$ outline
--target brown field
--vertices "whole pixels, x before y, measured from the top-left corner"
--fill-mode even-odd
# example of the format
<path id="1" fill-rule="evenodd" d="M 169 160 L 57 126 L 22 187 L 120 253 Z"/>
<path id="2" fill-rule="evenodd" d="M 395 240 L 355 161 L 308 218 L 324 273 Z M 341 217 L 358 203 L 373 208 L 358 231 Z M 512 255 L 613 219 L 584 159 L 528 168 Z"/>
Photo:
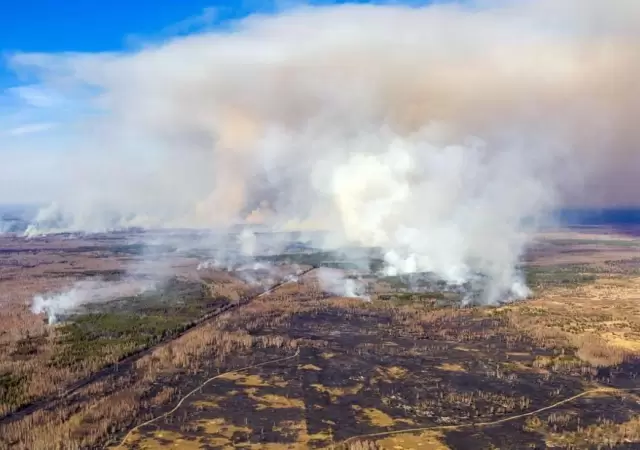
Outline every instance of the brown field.
<path id="1" fill-rule="evenodd" d="M 29 310 L 34 294 L 65 289 L 80 279 L 121 277 L 129 263 L 141 257 L 123 236 L 107 236 L 79 239 L 48 238 L 29 241 L 0 236 L 0 448 L 37 449 L 115 448 L 128 449 L 207 449 L 211 448 L 278 449 L 335 448 L 364 449 L 413 449 L 640 448 L 640 304 L 640 240 L 629 236 L 591 231 L 546 233 L 529 256 L 528 277 L 536 295 L 529 300 L 497 307 L 458 307 L 376 281 L 371 302 L 332 297 L 323 292 L 313 271 L 264 295 L 256 296 L 257 291 L 228 271 L 196 272 L 197 257 L 172 257 L 172 272 L 179 274 L 163 304 L 156 297 L 123 312 L 115 307 L 52 326 Z"/>

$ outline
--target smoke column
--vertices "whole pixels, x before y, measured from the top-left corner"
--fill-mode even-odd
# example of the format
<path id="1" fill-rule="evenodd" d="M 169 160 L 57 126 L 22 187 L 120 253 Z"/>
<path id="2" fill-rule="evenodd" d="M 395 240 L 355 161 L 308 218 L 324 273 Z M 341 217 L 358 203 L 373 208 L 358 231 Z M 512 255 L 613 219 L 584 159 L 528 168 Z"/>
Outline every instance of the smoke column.
<path id="1" fill-rule="evenodd" d="M 539 220 L 554 208 L 565 205 L 637 205 L 640 132 L 634 122 L 640 111 L 640 2 L 633 0 L 491 0 L 419 6 L 357 5 L 294 8 L 269 16 L 253 16 L 234 24 L 229 30 L 182 37 L 136 50 L 107 54 L 19 54 L 12 57 L 13 66 L 36 74 L 48 87 L 64 89 L 68 96 L 81 91 L 98 113 L 78 126 L 78 147 L 69 150 L 73 163 L 55 169 L 65 174 L 55 204 L 41 212 L 30 233 L 61 229 L 99 230 L 126 226 L 226 228 L 239 223 L 259 223 L 270 229 L 324 229 L 340 237 L 339 242 L 382 247 L 389 274 L 430 271 L 452 283 L 462 283 L 482 274 L 488 281 L 485 302 L 528 294 L 515 268 Z"/>

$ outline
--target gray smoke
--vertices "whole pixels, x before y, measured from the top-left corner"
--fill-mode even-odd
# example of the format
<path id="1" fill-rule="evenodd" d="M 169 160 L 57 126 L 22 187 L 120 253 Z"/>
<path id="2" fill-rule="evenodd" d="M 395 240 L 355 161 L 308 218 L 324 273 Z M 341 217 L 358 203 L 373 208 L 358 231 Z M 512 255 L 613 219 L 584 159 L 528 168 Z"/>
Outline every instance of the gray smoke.
<path id="1" fill-rule="evenodd" d="M 484 301 L 528 295 L 516 266 L 539 220 L 553 208 L 567 204 L 637 204 L 640 131 L 634 122 L 640 111 L 640 2 L 633 0 L 525 0 L 514 2 L 493 0 L 412 7 L 371 5 L 294 8 L 271 16 L 248 17 L 229 30 L 182 37 L 134 51 L 105 54 L 18 54 L 11 59 L 15 66 L 35 72 L 48 87 L 63 86 L 66 93 L 90 92 L 93 107 L 101 113 L 79 125 L 79 145 L 56 171 L 60 195 L 52 206 L 42 210 L 28 233 L 65 229 L 100 230 L 129 226 L 226 228 L 239 223 L 261 224 L 271 230 L 328 230 L 340 238 L 331 242 L 382 247 L 388 273 L 431 272 L 452 283 L 463 283 L 480 274 L 490 279 Z"/>

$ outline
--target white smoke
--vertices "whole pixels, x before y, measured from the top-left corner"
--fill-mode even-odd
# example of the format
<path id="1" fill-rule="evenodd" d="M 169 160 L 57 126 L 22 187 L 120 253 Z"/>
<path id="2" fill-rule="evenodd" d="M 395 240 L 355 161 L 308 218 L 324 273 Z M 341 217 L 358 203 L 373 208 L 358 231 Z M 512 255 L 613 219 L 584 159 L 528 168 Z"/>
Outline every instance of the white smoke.
<path id="1" fill-rule="evenodd" d="M 256 234 L 249 229 L 243 229 L 239 236 L 240 250 L 242 254 L 250 257 L 255 255 L 256 249 L 257 242 L 256 241 Z"/>
<path id="2" fill-rule="evenodd" d="M 206 260 L 208 261 L 203 261 L 198 264 L 197 267 L 197 271 L 201 271 L 213 269 L 220 269 L 231 270 L 231 266 L 225 265 L 215 260 Z"/>
<path id="3" fill-rule="evenodd" d="M 321 268 L 316 271 L 316 275 L 322 289 L 330 294 L 341 297 L 352 298 L 360 298 L 369 302 L 370 298 L 366 293 L 366 285 L 360 280 L 352 277 L 348 277 L 342 270 L 325 268 Z"/>
<path id="4" fill-rule="evenodd" d="M 74 284 L 69 290 L 58 293 L 41 294 L 34 296 L 31 307 L 31 311 L 35 314 L 45 314 L 49 324 L 53 324 L 57 323 L 59 319 L 65 315 L 76 311 L 83 306 L 93 303 L 103 303 L 123 296 L 140 294 L 154 287 L 152 283 L 120 283 L 97 281 L 80 281 Z"/>
<path id="5" fill-rule="evenodd" d="M 279 283 L 290 283 L 298 281 L 298 276 L 301 271 L 300 267 L 296 264 L 289 264 L 280 266 L 264 262 L 255 261 L 246 263 L 244 262 L 234 262 L 228 259 L 225 263 L 215 260 L 207 260 L 199 263 L 197 267 L 197 271 L 216 270 L 223 270 L 232 274 L 240 280 L 254 287 L 260 287 L 267 290 Z"/>
<path id="6" fill-rule="evenodd" d="M 101 113 L 78 128 L 81 145 L 54 173 L 66 175 L 57 204 L 42 212 L 29 233 L 60 229 L 102 230 L 128 226 L 225 228 L 238 223 L 259 223 L 270 229 L 325 229 L 343 238 L 339 241 L 383 248 L 388 273 L 432 272 L 457 285 L 481 275 L 489 279 L 484 301 L 526 296 L 528 292 L 515 268 L 539 220 L 553 208 L 571 202 L 637 203 L 640 131 L 633 121 L 640 111 L 640 90 L 636 81 L 640 66 L 640 2 L 633 0 L 523 0 L 516 3 L 494 0 L 416 7 L 370 5 L 297 8 L 271 16 L 249 17 L 228 30 L 183 37 L 136 51 L 111 54 L 14 55 L 13 65 L 36 71 L 44 84 L 91 92 Z M 255 253 L 249 233 L 242 244 L 245 254 Z"/>

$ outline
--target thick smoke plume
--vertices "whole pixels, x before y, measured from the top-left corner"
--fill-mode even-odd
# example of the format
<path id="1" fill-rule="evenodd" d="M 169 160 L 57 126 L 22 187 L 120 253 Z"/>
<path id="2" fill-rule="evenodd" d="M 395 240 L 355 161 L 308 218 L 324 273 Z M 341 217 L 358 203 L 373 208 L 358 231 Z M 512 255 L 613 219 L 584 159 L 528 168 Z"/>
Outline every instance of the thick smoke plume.
<path id="1" fill-rule="evenodd" d="M 490 280 L 486 301 L 528 294 L 515 268 L 537 222 L 551 209 L 567 204 L 637 204 L 640 130 L 634 123 L 640 112 L 640 3 L 635 0 L 493 0 L 412 7 L 392 6 L 357 6 L 305 7 L 239 21 L 231 30 L 182 37 L 134 51 L 107 54 L 15 55 L 15 66 L 35 71 L 46 84 L 70 95 L 89 95 L 99 113 L 79 124 L 79 148 L 69 150 L 73 163 L 60 168 L 66 176 L 55 203 L 39 215 L 29 232 L 61 228 L 95 230 L 130 226 L 225 228 L 238 223 L 262 224 L 270 229 L 331 230 L 339 241 L 383 248 L 388 273 L 432 272 L 450 282 L 459 284 L 480 274 Z"/>

